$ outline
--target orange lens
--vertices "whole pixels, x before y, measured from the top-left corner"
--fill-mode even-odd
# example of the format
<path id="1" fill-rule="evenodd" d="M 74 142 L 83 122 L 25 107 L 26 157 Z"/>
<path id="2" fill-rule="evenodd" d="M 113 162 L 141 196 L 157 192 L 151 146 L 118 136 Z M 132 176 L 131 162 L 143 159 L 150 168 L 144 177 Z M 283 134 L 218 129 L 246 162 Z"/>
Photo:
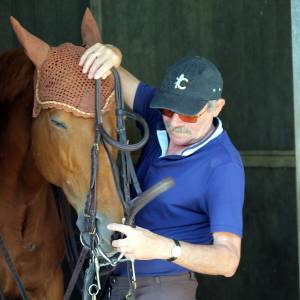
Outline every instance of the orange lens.
<path id="1" fill-rule="evenodd" d="M 166 109 L 162 109 L 160 110 L 163 115 L 170 118 L 173 116 L 174 112 L 170 110 Z"/>
<path id="2" fill-rule="evenodd" d="M 176 113 L 181 120 L 187 123 L 196 123 L 198 119 L 198 116 L 191 116 L 180 114 L 178 114 Z M 173 118 L 172 117 L 174 114 L 174 112 L 170 110 L 166 109 L 162 109 L 160 110 L 163 115 L 169 118 Z"/>
<path id="3" fill-rule="evenodd" d="M 198 116 L 190 116 L 179 114 L 178 113 L 179 118 L 183 121 L 187 123 L 196 123 L 198 119 Z"/>

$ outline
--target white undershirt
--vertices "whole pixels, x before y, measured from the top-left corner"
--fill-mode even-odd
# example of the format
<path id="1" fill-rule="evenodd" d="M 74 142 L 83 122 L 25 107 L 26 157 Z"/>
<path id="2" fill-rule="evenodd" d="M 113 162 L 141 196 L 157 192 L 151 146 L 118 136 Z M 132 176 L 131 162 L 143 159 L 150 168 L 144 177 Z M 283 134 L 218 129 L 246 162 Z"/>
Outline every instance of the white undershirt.
<path id="1" fill-rule="evenodd" d="M 183 156 L 188 156 L 192 154 L 199 149 L 203 147 L 212 140 L 219 136 L 223 131 L 222 123 L 220 119 L 216 118 L 218 122 L 217 126 L 213 133 L 207 138 L 201 141 L 191 145 L 183 150 L 180 155 Z M 157 136 L 161 149 L 161 156 L 159 157 L 163 157 L 166 156 L 167 151 L 169 143 L 167 132 L 166 130 L 157 130 Z"/>

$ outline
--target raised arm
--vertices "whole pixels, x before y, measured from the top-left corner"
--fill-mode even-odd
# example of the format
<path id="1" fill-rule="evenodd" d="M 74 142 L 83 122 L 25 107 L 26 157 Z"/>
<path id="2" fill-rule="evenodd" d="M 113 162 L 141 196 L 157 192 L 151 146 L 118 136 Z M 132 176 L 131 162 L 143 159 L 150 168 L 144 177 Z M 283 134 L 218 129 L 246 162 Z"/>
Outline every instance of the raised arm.
<path id="1" fill-rule="evenodd" d="M 80 60 L 79 65 L 83 67 L 83 73 L 87 73 L 89 79 L 105 79 L 111 72 L 112 67 L 116 67 L 120 75 L 123 95 L 124 100 L 127 106 L 131 109 L 133 109 L 133 104 L 135 95 L 139 82 L 139 81 L 136 77 L 120 66 L 122 59 L 122 53 L 118 48 L 111 45 L 106 44 L 96 43 L 85 51 Z"/>

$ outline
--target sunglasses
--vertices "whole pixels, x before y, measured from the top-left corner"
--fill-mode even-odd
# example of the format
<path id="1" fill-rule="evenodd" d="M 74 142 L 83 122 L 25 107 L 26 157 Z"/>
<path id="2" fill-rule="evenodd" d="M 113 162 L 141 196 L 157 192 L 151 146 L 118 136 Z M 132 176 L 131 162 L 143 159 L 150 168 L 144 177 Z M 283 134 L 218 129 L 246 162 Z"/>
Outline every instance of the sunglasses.
<path id="1" fill-rule="evenodd" d="M 199 117 L 205 113 L 206 111 L 205 109 L 204 111 L 196 115 L 191 116 L 187 115 L 181 114 L 176 113 L 181 120 L 187 123 L 196 123 Z M 160 109 L 162 115 L 163 115 L 169 118 L 172 118 L 175 112 L 172 111 L 168 109 Z"/>

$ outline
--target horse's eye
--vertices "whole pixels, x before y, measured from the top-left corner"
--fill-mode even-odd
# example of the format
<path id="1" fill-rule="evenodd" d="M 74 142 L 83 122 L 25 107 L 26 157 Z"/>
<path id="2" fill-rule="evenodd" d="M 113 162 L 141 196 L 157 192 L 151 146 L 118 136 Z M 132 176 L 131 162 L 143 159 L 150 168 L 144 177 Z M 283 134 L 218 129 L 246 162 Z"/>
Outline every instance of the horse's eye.
<path id="1" fill-rule="evenodd" d="M 54 118 L 51 118 L 51 120 L 52 124 L 53 124 L 57 127 L 64 129 L 67 129 L 67 126 L 62 122 Z"/>

